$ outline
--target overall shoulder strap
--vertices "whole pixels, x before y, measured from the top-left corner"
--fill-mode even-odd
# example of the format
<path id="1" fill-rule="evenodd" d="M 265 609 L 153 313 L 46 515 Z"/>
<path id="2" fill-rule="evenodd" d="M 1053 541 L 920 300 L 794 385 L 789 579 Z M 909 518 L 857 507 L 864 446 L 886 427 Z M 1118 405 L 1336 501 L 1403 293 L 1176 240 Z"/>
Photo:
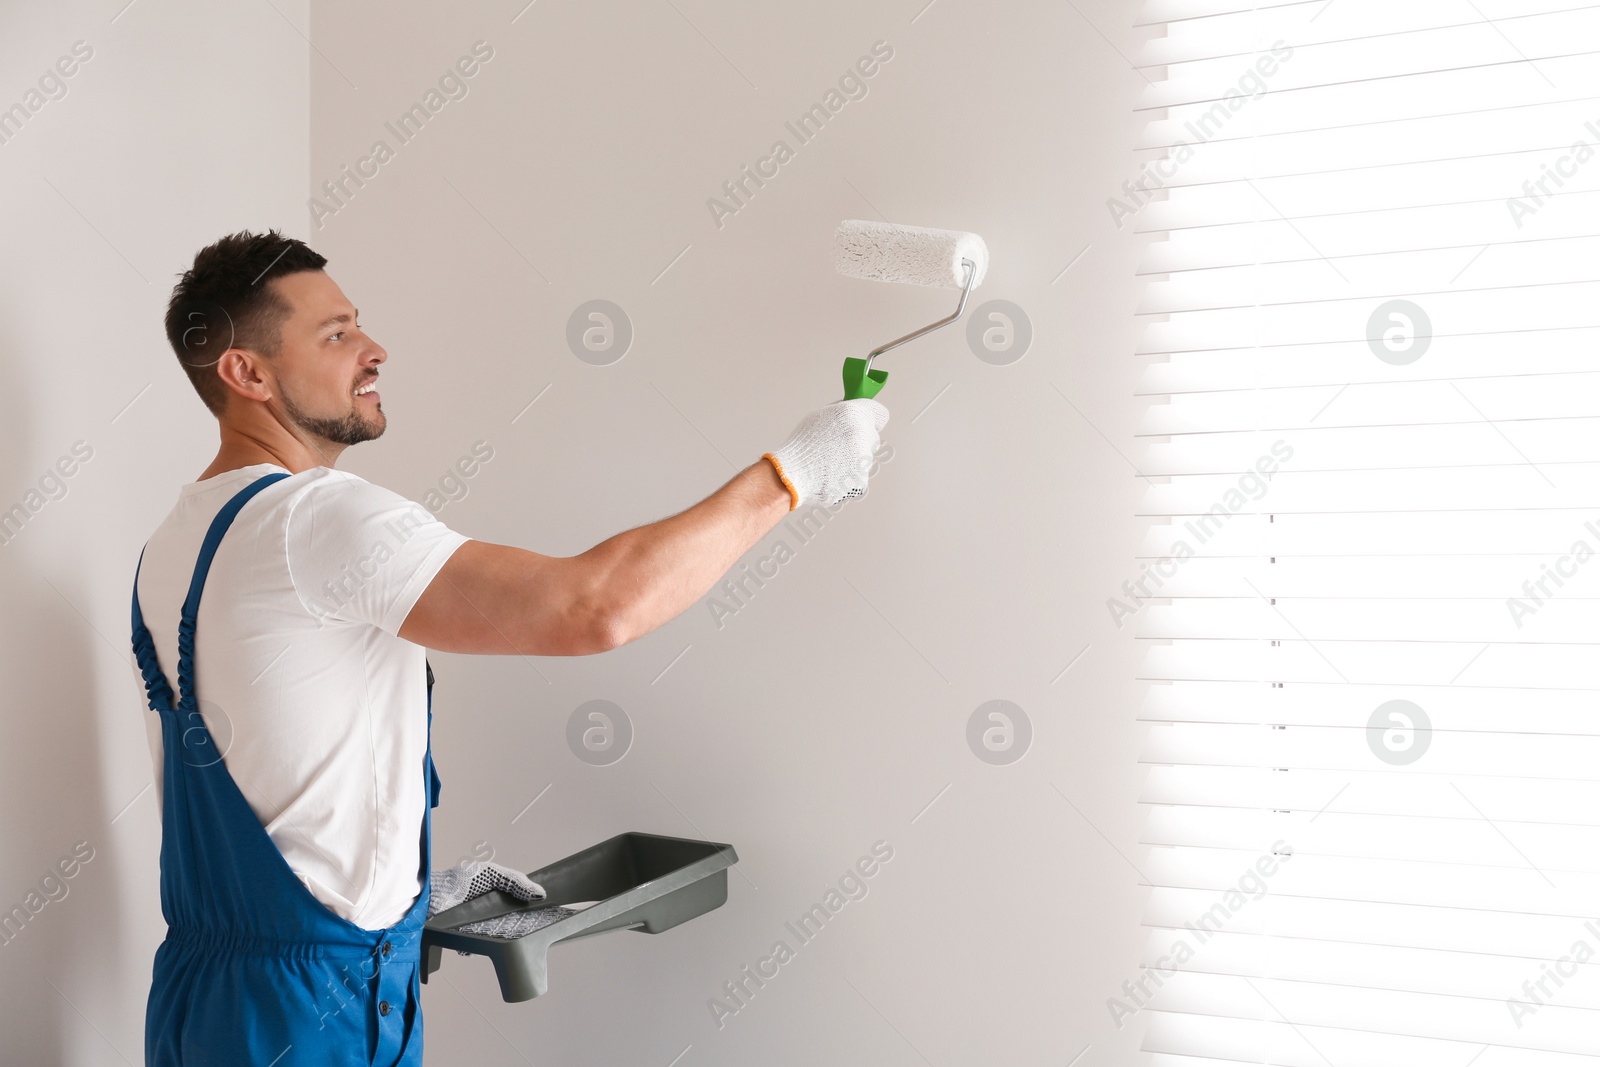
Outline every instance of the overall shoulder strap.
<path id="1" fill-rule="evenodd" d="M 261 477 L 240 491 L 221 509 L 208 530 L 191 583 L 180 624 L 180 681 L 192 663 L 194 616 L 204 578 L 221 537 L 244 504 L 265 486 L 290 475 L 283 473 L 274 473 Z M 131 614 L 133 650 L 146 687 L 147 701 L 154 706 L 172 708 L 173 691 L 158 662 L 152 637 L 144 621 L 139 600 L 138 583 L 144 551 L 142 547 L 136 570 L 132 594 Z"/>
<path id="2" fill-rule="evenodd" d="M 138 577 L 142 564 L 144 549 L 142 547 L 133 585 L 132 604 L 132 643 L 136 661 L 140 669 L 146 689 L 147 705 L 171 708 L 173 696 L 170 685 L 159 667 L 152 637 L 142 617 L 138 592 Z"/>
<path id="3" fill-rule="evenodd" d="M 200 550 L 183 607 L 179 627 L 179 707 L 195 705 L 195 696 L 186 680 L 192 680 L 194 643 L 197 613 L 201 595 L 209 569 L 219 544 L 238 513 L 247 502 L 267 486 L 291 475 L 284 472 L 275 472 L 257 479 L 234 495 L 223 507 L 212 521 Z"/>
<path id="4" fill-rule="evenodd" d="M 427 698 L 428 747 L 425 755 L 427 788 L 430 808 L 438 806 L 440 793 L 442 784 L 431 756 L 431 726 L 433 719 L 431 708 L 431 696 L 435 680 L 430 663 L 425 659 Z"/>

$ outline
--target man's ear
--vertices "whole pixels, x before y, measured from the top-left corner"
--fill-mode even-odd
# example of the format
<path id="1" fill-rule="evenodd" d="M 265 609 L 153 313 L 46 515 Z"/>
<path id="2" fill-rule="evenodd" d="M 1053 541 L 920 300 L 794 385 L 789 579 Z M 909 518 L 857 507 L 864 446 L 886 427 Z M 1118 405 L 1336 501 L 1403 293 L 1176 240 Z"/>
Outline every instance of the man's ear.
<path id="1" fill-rule="evenodd" d="M 216 372 L 230 391 L 248 400 L 265 401 L 273 396 L 273 382 L 263 366 L 265 361 L 260 355 L 252 350 L 235 346 L 226 350 L 217 362 Z"/>

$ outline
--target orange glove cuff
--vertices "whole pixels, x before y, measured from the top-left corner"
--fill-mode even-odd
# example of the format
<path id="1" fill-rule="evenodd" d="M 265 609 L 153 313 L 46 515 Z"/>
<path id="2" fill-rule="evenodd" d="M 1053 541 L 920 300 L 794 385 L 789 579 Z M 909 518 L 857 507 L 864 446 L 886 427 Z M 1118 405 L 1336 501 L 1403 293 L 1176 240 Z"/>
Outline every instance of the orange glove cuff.
<path id="1" fill-rule="evenodd" d="M 791 497 L 791 504 L 790 511 L 794 510 L 798 505 L 800 497 L 798 492 L 785 473 L 781 464 L 771 452 L 763 453 L 762 458 L 769 460 L 772 464 L 780 479 L 788 490 Z"/>

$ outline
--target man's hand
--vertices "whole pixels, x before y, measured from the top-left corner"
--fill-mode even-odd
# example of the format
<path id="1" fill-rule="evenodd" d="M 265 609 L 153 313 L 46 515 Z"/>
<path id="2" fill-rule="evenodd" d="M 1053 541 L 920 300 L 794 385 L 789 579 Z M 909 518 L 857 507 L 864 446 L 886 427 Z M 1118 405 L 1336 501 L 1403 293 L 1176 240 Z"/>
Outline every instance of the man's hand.
<path id="1" fill-rule="evenodd" d="M 481 861 L 463 861 L 454 867 L 430 872 L 430 888 L 429 917 L 494 890 L 502 890 L 525 902 L 535 902 L 545 900 L 545 890 L 521 873 L 499 864 Z"/>
<path id="2" fill-rule="evenodd" d="M 818 505 L 831 508 L 846 497 L 864 496 L 867 484 L 867 472 L 880 442 L 879 433 L 890 417 L 887 408 L 874 399 L 862 398 L 837 402 L 814 411 L 799 423 L 786 443 L 776 451 L 765 453 L 791 494 L 791 509 Z"/>

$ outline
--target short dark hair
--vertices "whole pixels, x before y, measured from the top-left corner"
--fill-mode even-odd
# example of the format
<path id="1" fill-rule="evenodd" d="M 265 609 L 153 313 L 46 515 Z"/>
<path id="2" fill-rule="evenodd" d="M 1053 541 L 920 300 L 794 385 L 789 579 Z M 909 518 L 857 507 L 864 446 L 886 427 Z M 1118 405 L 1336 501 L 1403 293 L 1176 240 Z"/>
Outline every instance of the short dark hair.
<path id="1" fill-rule="evenodd" d="M 277 356 L 281 342 L 281 327 L 294 310 L 267 284 L 274 278 L 297 272 L 322 269 L 328 260 L 298 239 L 287 237 L 274 229 L 260 235 L 244 230 L 223 237 L 197 253 L 192 267 L 183 274 L 172 292 L 165 318 L 166 335 L 186 374 L 208 409 L 220 419 L 225 409 L 227 388 L 215 372 L 215 365 L 229 347 L 247 348 L 270 358 Z"/>

